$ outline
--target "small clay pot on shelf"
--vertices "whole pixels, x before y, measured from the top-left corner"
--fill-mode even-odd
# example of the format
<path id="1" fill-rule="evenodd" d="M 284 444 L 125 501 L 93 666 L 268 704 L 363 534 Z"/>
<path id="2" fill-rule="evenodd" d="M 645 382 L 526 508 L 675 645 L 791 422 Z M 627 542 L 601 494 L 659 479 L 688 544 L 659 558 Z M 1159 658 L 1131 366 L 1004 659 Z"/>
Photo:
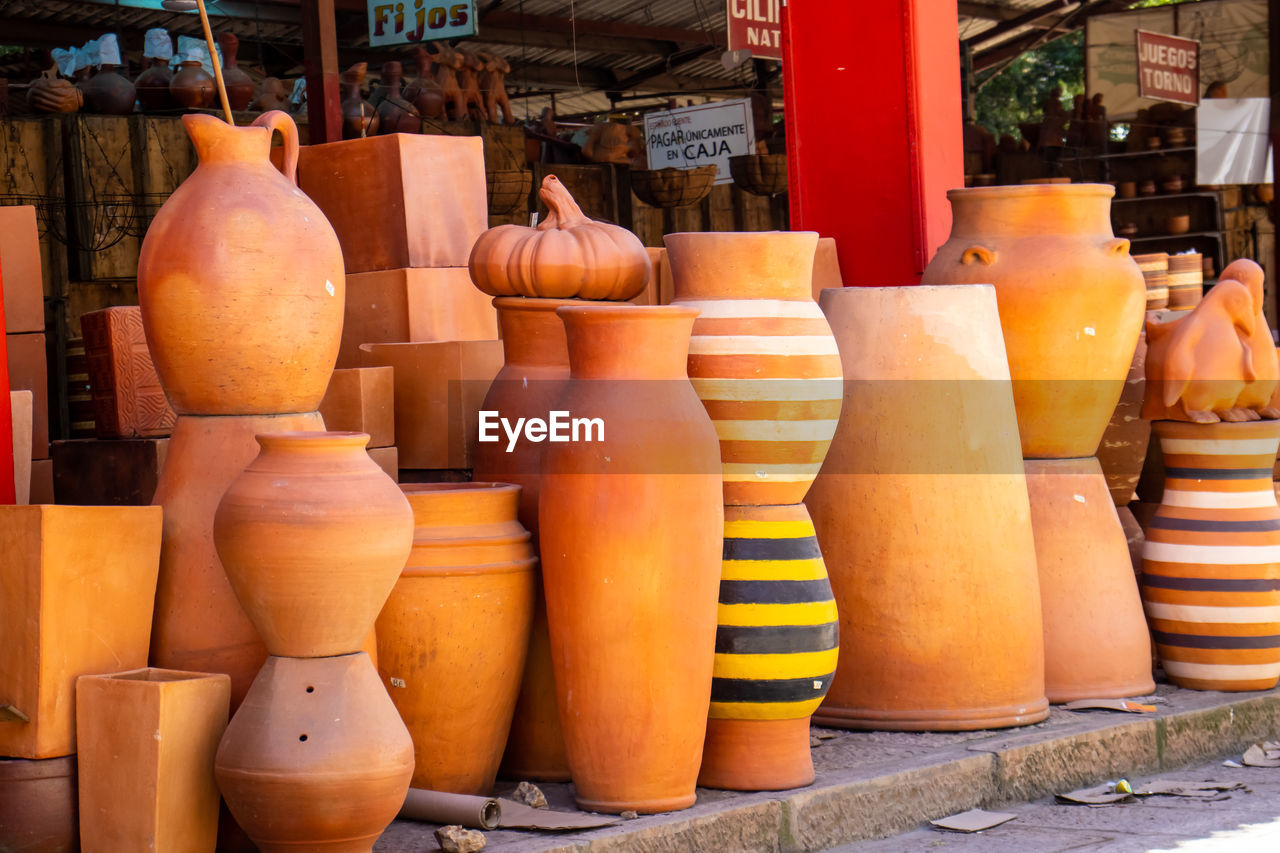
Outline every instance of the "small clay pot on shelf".
<path id="1" fill-rule="evenodd" d="M 1186 214 L 1178 215 L 1168 216 L 1165 220 L 1165 229 L 1167 233 L 1174 235 L 1180 235 L 1190 232 L 1190 216 Z"/>

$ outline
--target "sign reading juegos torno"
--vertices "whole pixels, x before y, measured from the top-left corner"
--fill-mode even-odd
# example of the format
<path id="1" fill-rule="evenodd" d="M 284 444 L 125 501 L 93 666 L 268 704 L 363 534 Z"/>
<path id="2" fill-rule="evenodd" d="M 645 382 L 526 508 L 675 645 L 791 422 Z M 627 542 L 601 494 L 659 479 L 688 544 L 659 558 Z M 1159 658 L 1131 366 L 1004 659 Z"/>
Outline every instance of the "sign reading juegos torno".
<path id="1" fill-rule="evenodd" d="M 367 5 L 370 46 L 399 45 L 476 35 L 475 0 L 367 0 Z"/>
<path id="2" fill-rule="evenodd" d="M 749 50 L 754 58 L 782 60 L 782 9 L 785 0 L 726 0 L 728 41 L 728 51 Z"/>
<path id="3" fill-rule="evenodd" d="M 1199 104 L 1199 42 L 1192 39 L 1135 29 L 1139 94 L 1142 97 L 1195 105 Z"/>

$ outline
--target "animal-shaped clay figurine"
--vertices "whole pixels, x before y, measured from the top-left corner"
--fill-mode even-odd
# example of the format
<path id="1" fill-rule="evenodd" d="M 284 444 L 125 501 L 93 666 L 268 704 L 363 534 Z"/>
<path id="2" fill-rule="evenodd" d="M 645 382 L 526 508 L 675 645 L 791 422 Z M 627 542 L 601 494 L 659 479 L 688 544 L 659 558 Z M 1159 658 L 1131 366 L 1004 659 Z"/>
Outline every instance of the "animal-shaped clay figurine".
<path id="1" fill-rule="evenodd" d="M 257 96 L 249 105 L 249 109 L 262 111 L 281 110 L 288 111 L 290 107 L 288 100 L 288 93 L 283 82 L 276 77 L 268 77 L 263 80 L 261 92 Z"/>
<path id="2" fill-rule="evenodd" d="M 1222 272 L 1220 279 L 1240 282 L 1248 289 L 1253 303 L 1255 321 L 1253 331 L 1247 343 L 1250 350 L 1256 378 L 1247 385 L 1237 401 L 1238 408 L 1254 411 L 1266 419 L 1280 419 L 1280 409 L 1273 402 L 1280 390 L 1280 360 L 1276 355 L 1276 349 L 1264 313 L 1264 271 L 1257 263 L 1248 259 L 1239 259 L 1229 264 Z"/>
<path id="3" fill-rule="evenodd" d="M 459 53 L 443 43 L 437 43 L 437 53 L 429 55 L 431 61 L 438 67 L 436 81 L 440 88 L 449 118 L 456 121 L 466 118 L 467 114 L 466 102 L 459 84 L 458 71 L 462 68 L 463 58 Z"/>
<path id="4" fill-rule="evenodd" d="M 430 55 L 420 43 L 414 46 L 417 79 L 404 89 L 404 98 L 413 104 L 423 118 L 443 120 L 446 116 L 444 95 L 432 71 Z"/>
<path id="5" fill-rule="evenodd" d="M 502 114 L 502 123 L 511 124 L 514 120 L 508 96 L 505 87 L 505 77 L 511 70 L 510 64 L 503 57 L 481 51 L 477 54 L 484 63 L 484 69 L 479 76 L 479 85 L 485 98 L 486 108 L 491 121 L 497 121 L 500 109 Z"/>
<path id="6" fill-rule="evenodd" d="M 483 70 L 485 64 L 476 54 L 464 51 L 458 51 L 463 61 L 461 68 L 458 73 L 458 79 L 468 114 L 472 117 L 487 121 L 488 115 L 484 97 L 481 93 L 478 80 L 478 73 Z"/>
<path id="7" fill-rule="evenodd" d="M 1250 345 L 1258 320 L 1249 288 L 1239 281 L 1220 280 L 1189 315 L 1170 323 L 1147 322 L 1146 394 L 1141 417 L 1151 420 L 1179 420 L 1199 423 L 1236 422 L 1260 419 L 1257 412 L 1239 407 L 1238 401 L 1247 384 L 1257 379 Z"/>

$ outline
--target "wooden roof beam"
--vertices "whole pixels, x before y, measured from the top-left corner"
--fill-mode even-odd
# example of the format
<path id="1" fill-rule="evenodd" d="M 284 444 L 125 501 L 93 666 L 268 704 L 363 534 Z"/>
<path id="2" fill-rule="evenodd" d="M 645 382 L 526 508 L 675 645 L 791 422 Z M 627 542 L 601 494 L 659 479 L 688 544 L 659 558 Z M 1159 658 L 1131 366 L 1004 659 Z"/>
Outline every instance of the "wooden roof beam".
<path id="1" fill-rule="evenodd" d="M 1004 21 L 1009 20 L 1021 14 L 1020 10 L 992 4 L 979 2 L 966 2 L 966 0 L 959 0 L 958 5 L 958 15 L 967 17 L 993 21 Z"/>
<path id="2" fill-rule="evenodd" d="M 618 21 L 596 21 L 537 15 L 522 15 L 518 12 L 505 11 L 498 9 L 481 16 L 477 36 L 481 41 L 487 38 L 487 27 L 492 27 L 531 31 L 535 30 L 570 37 L 575 33 L 580 40 L 584 35 L 609 36 L 626 39 L 643 39 L 695 45 L 709 45 L 724 48 L 724 43 L 721 35 L 700 30 L 666 27 L 657 27 Z M 559 46 L 566 49 L 570 46 L 568 41 L 563 41 Z"/>

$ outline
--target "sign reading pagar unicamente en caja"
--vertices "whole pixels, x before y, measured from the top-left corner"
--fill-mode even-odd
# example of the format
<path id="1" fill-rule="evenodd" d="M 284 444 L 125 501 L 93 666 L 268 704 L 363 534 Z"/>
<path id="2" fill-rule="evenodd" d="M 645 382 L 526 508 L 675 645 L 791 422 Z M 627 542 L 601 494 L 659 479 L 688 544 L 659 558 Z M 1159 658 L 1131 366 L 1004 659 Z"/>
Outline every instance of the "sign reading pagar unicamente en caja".
<path id="1" fill-rule="evenodd" d="M 730 157 L 754 153 L 754 133 L 750 101 L 745 99 L 711 103 L 668 111 L 646 113 L 644 117 L 644 128 L 650 169 L 674 168 L 692 168 L 710 165 L 718 166 L 716 184 L 732 182 L 728 161 Z"/>
<path id="2" fill-rule="evenodd" d="M 1193 105 L 1199 104 L 1199 42 L 1193 39 L 1135 29 L 1139 96 Z"/>
<path id="3" fill-rule="evenodd" d="M 370 46 L 401 45 L 433 40 L 457 38 L 476 34 L 476 18 L 474 0 L 367 0 Z"/>

